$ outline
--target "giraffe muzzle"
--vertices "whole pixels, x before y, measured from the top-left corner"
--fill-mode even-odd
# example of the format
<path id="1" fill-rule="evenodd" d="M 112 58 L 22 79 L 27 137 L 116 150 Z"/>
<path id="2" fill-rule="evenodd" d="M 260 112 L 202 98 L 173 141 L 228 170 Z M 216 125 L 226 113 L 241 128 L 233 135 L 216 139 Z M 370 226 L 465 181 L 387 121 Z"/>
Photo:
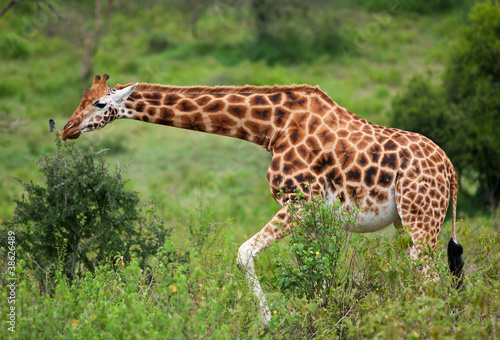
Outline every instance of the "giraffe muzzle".
<path id="1" fill-rule="evenodd" d="M 79 129 L 79 125 L 78 123 L 69 121 L 64 127 L 62 134 L 62 140 L 71 139 L 77 139 L 80 135 L 81 133 Z"/>

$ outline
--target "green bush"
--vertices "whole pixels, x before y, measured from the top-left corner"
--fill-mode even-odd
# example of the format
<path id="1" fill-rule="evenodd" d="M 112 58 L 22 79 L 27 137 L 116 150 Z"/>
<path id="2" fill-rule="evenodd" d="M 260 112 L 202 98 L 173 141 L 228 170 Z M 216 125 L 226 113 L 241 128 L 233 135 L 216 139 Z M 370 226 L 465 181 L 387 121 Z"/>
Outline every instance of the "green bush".
<path id="1" fill-rule="evenodd" d="M 449 123 L 454 126 L 454 135 L 450 147 L 455 157 L 455 164 L 469 173 L 471 177 L 480 182 L 480 196 L 488 202 L 493 216 L 500 201 L 500 138 L 500 128 L 498 124 L 498 116 L 500 104 L 500 64 L 497 59 L 500 54 L 500 6 L 498 2 L 487 1 L 475 5 L 471 10 L 468 17 L 468 24 L 462 28 L 458 39 L 452 46 L 449 59 L 447 63 L 443 79 L 443 86 L 448 103 L 453 113 L 453 119 Z"/>
<path id="2" fill-rule="evenodd" d="M 32 182 L 22 184 L 25 190 L 21 200 L 16 201 L 16 208 L 13 218 L 2 225 L 2 229 L 15 231 L 23 253 L 31 268 L 38 270 L 38 278 L 42 287 L 47 285 L 46 280 L 57 270 L 72 281 L 78 274 L 95 271 L 98 264 L 112 260 L 112 256 L 119 255 L 127 262 L 134 256 L 141 256 L 143 267 L 149 254 L 156 253 L 156 249 L 163 244 L 169 231 L 165 229 L 154 208 L 144 217 L 140 214 L 138 193 L 124 188 L 126 181 L 122 178 L 126 170 L 118 166 L 113 173 L 109 173 L 104 151 L 96 151 L 93 147 L 83 151 L 75 147 L 74 143 L 64 143 L 57 137 L 57 154 L 45 156 L 35 162 L 43 176 L 44 185 L 39 185 Z"/>
<path id="3" fill-rule="evenodd" d="M 284 28 L 280 33 L 270 33 L 261 37 L 248 47 L 247 46 L 249 59 L 254 61 L 263 60 L 272 65 L 279 64 L 289 64 L 313 61 L 323 56 L 335 56 L 341 51 L 340 46 L 344 40 L 337 27 L 334 29 L 324 25 L 317 27 L 302 27 L 302 30 L 292 27 Z"/>
<path id="4" fill-rule="evenodd" d="M 380 296 L 385 290 L 393 292 L 400 290 L 399 283 L 413 285 L 413 280 L 417 278 L 410 269 L 411 265 L 418 266 L 420 261 L 409 261 L 404 253 L 411 244 L 411 238 L 408 233 L 394 241 L 382 244 L 365 240 L 345 229 L 355 225 L 356 216 L 361 210 L 355 207 L 347 208 L 338 200 L 331 205 L 326 205 L 324 198 L 320 197 L 310 201 L 305 201 L 304 194 L 298 193 L 300 205 L 291 206 L 293 223 L 295 227 L 288 236 L 289 243 L 285 253 L 279 249 L 275 250 L 274 259 L 274 274 L 269 283 L 287 297 L 288 303 L 287 309 L 292 311 L 287 318 L 287 332 L 294 334 L 293 338 L 309 338 L 319 333 L 342 337 L 349 331 L 349 326 L 342 320 L 354 313 L 360 320 L 364 314 L 362 305 L 366 299 L 371 299 L 375 295 Z M 297 323 L 305 327 L 296 329 Z M 409 288 L 404 292 L 411 292 L 413 288 Z M 373 251 L 378 248 L 382 250 Z"/>
<path id="5" fill-rule="evenodd" d="M 343 249 L 347 246 L 350 234 L 344 227 L 354 225 L 358 209 L 353 209 L 348 212 L 343 209 L 340 201 L 336 201 L 333 205 L 328 206 L 323 203 L 323 198 L 319 197 L 311 201 L 305 201 L 303 193 L 298 193 L 301 209 L 291 206 L 292 223 L 295 227 L 288 236 L 291 257 L 283 259 L 279 256 L 276 260 L 276 265 L 279 269 L 277 273 L 276 282 L 281 291 L 287 295 L 303 297 L 310 301 L 322 296 L 327 297 L 330 291 L 337 286 L 340 274 L 337 266 L 345 261 Z M 329 301 L 325 300 L 322 304 L 327 305 Z"/>
<path id="6" fill-rule="evenodd" d="M 329 315 L 333 320 L 341 318 L 337 312 L 345 310 L 345 305 L 350 304 L 352 296 L 344 295 L 342 291 L 352 292 L 350 284 L 342 277 L 350 272 L 349 260 L 346 250 L 349 243 L 351 233 L 344 228 L 355 224 L 356 215 L 361 210 L 353 208 L 348 211 L 342 207 L 342 203 L 338 200 L 332 205 L 325 205 L 323 197 L 318 197 L 310 201 L 306 201 L 304 194 L 298 192 L 298 201 L 290 206 L 292 223 L 295 227 L 288 236 L 289 245 L 288 250 L 289 254 L 283 254 L 277 253 L 274 258 L 275 276 L 270 279 L 278 289 L 290 302 L 294 309 L 302 313 L 302 318 L 291 318 L 305 326 L 302 330 L 296 329 L 291 333 L 297 336 L 309 338 L 315 335 L 319 326 L 318 322 L 321 318 L 319 314 L 321 310 L 335 311 Z"/>
<path id="7" fill-rule="evenodd" d="M 158 53 L 163 51 L 172 46 L 171 42 L 167 39 L 167 37 L 166 32 L 160 31 L 153 31 L 149 36 L 147 42 L 147 48 L 149 53 Z"/>

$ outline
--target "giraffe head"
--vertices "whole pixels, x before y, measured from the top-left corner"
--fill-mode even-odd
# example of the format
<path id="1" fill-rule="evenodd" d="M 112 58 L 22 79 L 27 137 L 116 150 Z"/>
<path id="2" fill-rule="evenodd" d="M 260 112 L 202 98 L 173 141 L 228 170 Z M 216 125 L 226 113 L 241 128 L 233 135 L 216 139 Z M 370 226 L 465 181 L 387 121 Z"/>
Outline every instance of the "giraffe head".
<path id="1" fill-rule="evenodd" d="M 138 84 L 133 84 L 129 86 L 119 89 L 114 88 L 110 86 L 106 86 L 106 82 L 110 75 L 104 74 L 102 78 L 97 74 L 94 78 L 93 83 L 91 88 L 84 91 L 80 104 L 64 127 L 62 134 L 62 140 L 79 138 L 81 133 L 88 132 L 100 129 L 117 118 L 119 110 L 117 110 L 130 95 Z"/>

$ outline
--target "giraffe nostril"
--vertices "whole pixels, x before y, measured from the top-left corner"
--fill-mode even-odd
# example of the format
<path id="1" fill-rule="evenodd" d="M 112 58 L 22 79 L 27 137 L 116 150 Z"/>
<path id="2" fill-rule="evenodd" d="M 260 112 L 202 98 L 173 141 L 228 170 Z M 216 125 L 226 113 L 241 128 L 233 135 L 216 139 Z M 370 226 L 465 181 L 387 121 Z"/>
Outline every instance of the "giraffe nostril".
<path id="1" fill-rule="evenodd" d="M 81 120 L 79 119 L 70 119 L 65 125 L 63 130 L 74 128 L 74 127 L 79 125 Z"/>

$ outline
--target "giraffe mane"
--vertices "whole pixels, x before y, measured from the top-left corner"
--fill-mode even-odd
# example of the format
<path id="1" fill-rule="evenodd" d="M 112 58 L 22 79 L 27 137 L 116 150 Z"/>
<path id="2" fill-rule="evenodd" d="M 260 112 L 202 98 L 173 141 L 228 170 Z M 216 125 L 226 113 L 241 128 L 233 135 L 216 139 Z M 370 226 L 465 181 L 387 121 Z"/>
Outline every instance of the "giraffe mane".
<path id="1" fill-rule="evenodd" d="M 139 83 L 135 90 L 142 92 L 170 93 L 187 94 L 238 94 L 261 93 L 291 92 L 296 91 L 306 91 L 317 92 L 326 95 L 323 91 L 320 90 L 318 86 L 302 85 L 294 85 L 282 86 L 278 85 L 270 86 L 254 86 L 250 85 L 240 86 L 174 86 L 155 84 Z M 124 85 L 117 84 L 115 88 L 119 90 L 134 84 L 132 83 Z"/>

